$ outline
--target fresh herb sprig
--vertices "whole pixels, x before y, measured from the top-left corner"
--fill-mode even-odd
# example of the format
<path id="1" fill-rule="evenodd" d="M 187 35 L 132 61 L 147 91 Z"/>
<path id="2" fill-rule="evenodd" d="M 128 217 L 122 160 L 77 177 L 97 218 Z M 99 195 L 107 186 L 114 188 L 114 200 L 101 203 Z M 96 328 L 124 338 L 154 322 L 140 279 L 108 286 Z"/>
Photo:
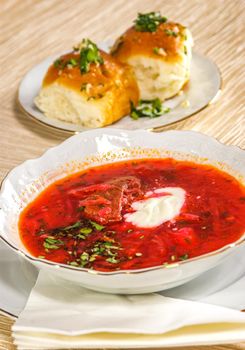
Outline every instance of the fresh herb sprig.
<path id="1" fill-rule="evenodd" d="M 80 55 L 79 64 L 80 70 L 82 74 L 85 73 L 89 72 L 90 66 L 93 62 L 94 63 L 99 65 L 104 63 L 104 61 L 102 57 L 96 44 L 91 41 L 92 40 L 87 39 L 83 39 L 83 40 L 80 46 Z"/>
<path id="2" fill-rule="evenodd" d="M 157 98 L 153 100 L 140 100 L 138 106 L 134 106 L 134 105 L 131 101 L 131 115 L 130 113 L 131 118 L 136 120 L 142 117 L 156 118 L 170 111 L 170 108 L 163 106 L 162 103 L 159 98 Z"/>
<path id="3" fill-rule="evenodd" d="M 144 13 L 146 14 L 139 13 L 137 18 L 134 22 L 136 31 L 147 32 L 155 32 L 160 24 L 163 23 L 164 23 L 168 20 L 166 19 L 168 18 L 161 16 L 160 12 L 151 12 L 149 13 Z"/>
<path id="4" fill-rule="evenodd" d="M 69 68 L 78 67 L 80 68 L 81 75 L 82 74 L 89 72 L 91 63 L 94 63 L 99 65 L 104 63 L 104 61 L 96 44 L 91 41 L 92 40 L 87 39 L 83 39 L 81 43 L 77 46 L 73 48 L 75 52 L 79 53 L 79 54 L 78 58 L 73 58 L 66 60 L 62 59 L 64 58 L 59 58 L 54 61 L 54 67 L 60 70 L 62 70 L 67 67 Z"/>

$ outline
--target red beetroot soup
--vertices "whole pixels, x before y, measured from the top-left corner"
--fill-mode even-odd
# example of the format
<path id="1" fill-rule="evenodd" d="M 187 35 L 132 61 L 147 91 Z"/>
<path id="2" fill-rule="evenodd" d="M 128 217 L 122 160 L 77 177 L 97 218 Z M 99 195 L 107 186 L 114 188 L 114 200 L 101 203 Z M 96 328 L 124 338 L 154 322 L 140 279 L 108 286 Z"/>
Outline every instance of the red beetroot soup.
<path id="1" fill-rule="evenodd" d="M 216 250 L 239 239 L 245 230 L 245 188 L 233 177 L 209 165 L 204 165 L 167 158 L 168 159 L 148 159 L 119 162 L 92 168 L 72 175 L 55 182 L 49 186 L 21 212 L 19 223 L 20 236 L 25 246 L 34 256 L 60 263 L 104 271 L 145 268 L 188 259 Z M 145 224 L 145 220 L 150 214 L 155 224 L 152 228 L 151 223 Z M 182 194 L 183 203 L 175 196 L 174 192 Z M 135 224 L 134 215 L 139 225 Z"/>

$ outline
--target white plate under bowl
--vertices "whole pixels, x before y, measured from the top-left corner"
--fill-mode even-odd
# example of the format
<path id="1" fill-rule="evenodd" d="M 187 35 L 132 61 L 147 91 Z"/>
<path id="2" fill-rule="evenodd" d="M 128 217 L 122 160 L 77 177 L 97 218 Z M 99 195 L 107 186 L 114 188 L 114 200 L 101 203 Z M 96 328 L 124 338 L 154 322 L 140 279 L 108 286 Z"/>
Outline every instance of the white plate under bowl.
<path id="1" fill-rule="evenodd" d="M 83 348 L 140 348 L 167 347 L 216 344 L 241 342 L 245 340 L 245 327 L 241 325 L 216 324 L 218 325 L 202 325 L 195 327 L 188 327 L 175 331 L 169 332 L 163 335 L 150 336 L 104 333 L 88 335 L 83 336 Z M 222 264 L 201 275 L 201 276 L 186 284 L 168 291 L 162 292 L 160 294 L 171 297 L 210 303 L 240 310 L 245 308 L 244 290 L 245 286 L 245 247 L 241 247 L 236 254 L 230 257 Z M 0 240 L 0 313 L 8 315 L 15 319 L 23 309 L 27 301 L 28 297 L 38 275 L 38 270 L 31 264 L 23 258 L 18 256 L 3 243 Z M 63 345 L 69 347 L 70 338 L 66 338 Z"/>
<path id="2" fill-rule="evenodd" d="M 194 51 L 191 66 L 191 78 L 182 95 L 174 97 L 166 101 L 164 105 L 171 108 L 170 112 L 158 118 L 141 118 L 138 120 L 134 120 L 128 116 L 123 118 L 109 127 L 132 130 L 139 129 L 152 129 L 156 130 L 161 127 L 180 121 L 200 111 L 214 101 L 220 92 L 221 86 L 221 78 L 220 73 L 216 65 L 208 58 Z M 19 89 L 19 102 L 22 108 L 29 116 L 42 123 L 61 130 L 71 132 L 81 132 L 89 129 L 80 125 L 68 123 L 46 117 L 34 104 L 34 99 L 39 93 L 43 80 L 48 68 L 62 53 L 50 57 L 38 64 L 27 73 L 21 82 Z M 187 109 L 181 105 L 185 100 L 189 101 L 190 105 Z M 102 43 L 101 48 L 108 51 L 108 45 Z"/>
<path id="3" fill-rule="evenodd" d="M 160 294 L 169 297 L 209 303 L 239 310 L 245 309 L 245 299 L 243 291 L 245 287 L 245 247 L 241 247 L 237 252 L 220 265 L 204 273 L 195 279 L 181 286 L 165 291 L 158 292 Z M 23 309 L 28 299 L 30 293 L 36 281 L 38 274 L 38 269 L 22 257 L 14 253 L 5 243 L 0 241 L 0 312 L 11 316 L 16 319 Z"/>
<path id="4" fill-rule="evenodd" d="M 245 166 L 243 162 L 244 152 L 236 147 L 223 145 L 210 137 L 193 131 L 169 131 L 162 133 L 154 133 L 142 130 L 130 131 L 106 128 L 88 131 L 74 136 L 48 151 L 40 158 L 27 161 L 10 172 L 3 183 L 0 195 L 0 236 L 16 252 L 20 254 L 37 267 L 47 270 L 62 278 L 74 281 L 87 288 L 110 293 L 144 293 L 168 289 L 183 284 L 223 262 L 225 258 L 236 252 L 237 247 L 245 242 L 245 234 L 237 241 L 213 252 L 177 263 L 136 270 L 125 270 L 109 272 L 96 271 L 84 268 L 78 268 L 33 257 L 26 249 L 20 239 L 18 231 L 18 220 L 20 211 L 52 182 L 74 172 L 84 170 L 92 166 L 130 159 L 147 158 L 158 158 L 171 157 L 182 160 L 191 160 L 196 162 L 212 164 L 230 173 L 242 182 L 245 171 Z"/>

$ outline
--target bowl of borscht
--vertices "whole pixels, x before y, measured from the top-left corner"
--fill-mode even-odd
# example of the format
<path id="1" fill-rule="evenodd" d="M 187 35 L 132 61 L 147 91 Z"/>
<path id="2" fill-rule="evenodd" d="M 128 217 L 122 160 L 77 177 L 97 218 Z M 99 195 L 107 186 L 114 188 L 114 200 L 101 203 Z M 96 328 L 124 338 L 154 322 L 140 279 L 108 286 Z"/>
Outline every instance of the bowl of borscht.
<path id="1" fill-rule="evenodd" d="M 16 252 L 36 266 L 66 280 L 74 281 L 84 287 L 103 292 L 114 293 L 147 293 L 171 288 L 185 283 L 221 263 L 245 242 L 245 196 L 244 177 L 245 171 L 244 152 L 237 147 L 223 145 L 216 140 L 203 134 L 191 131 L 169 131 L 158 133 L 141 130 L 133 131 L 105 128 L 85 132 L 71 137 L 59 145 L 50 149 L 39 158 L 27 161 L 14 169 L 7 175 L 2 184 L 0 196 L 0 228 L 1 238 Z"/>

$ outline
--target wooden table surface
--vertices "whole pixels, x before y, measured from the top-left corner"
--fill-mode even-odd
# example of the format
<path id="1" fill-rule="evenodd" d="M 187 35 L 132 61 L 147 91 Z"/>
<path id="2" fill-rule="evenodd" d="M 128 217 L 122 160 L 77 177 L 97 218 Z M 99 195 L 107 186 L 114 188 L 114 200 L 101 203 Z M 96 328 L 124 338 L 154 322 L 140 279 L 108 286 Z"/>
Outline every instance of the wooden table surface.
<path id="1" fill-rule="evenodd" d="M 39 156 L 48 148 L 57 144 L 67 138 L 67 134 L 52 130 L 36 123 L 21 112 L 17 103 L 17 90 L 22 77 L 30 68 L 48 56 L 69 48 L 84 37 L 89 37 L 96 42 L 117 37 L 130 25 L 138 12 L 145 12 L 160 9 L 163 15 L 187 25 L 192 31 L 195 42 L 195 50 L 208 56 L 216 62 L 220 69 L 223 80 L 222 95 L 217 102 L 189 119 L 164 128 L 164 130 L 173 129 L 193 130 L 200 131 L 216 138 L 226 144 L 233 144 L 241 147 L 245 147 L 244 130 L 244 116 L 243 101 L 245 81 L 244 58 L 244 37 L 243 22 L 245 6 L 245 0 L 173 0 L 169 1 L 159 0 L 144 1 L 140 0 L 129 1 L 121 0 L 72 0 L 68 1 L 56 0 L 1 0 L 0 7 L 1 24 L 0 39 L 2 45 L 0 65 L 1 69 L 0 90 L 1 121 L 0 134 L 0 178 L 2 179 L 9 170 L 27 159 Z M 10 328 L 12 321 L 6 317 L 0 315 L 0 349 L 15 349 L 12 344 Z M 208 350 L 245 349 L 245 344 L 235 344 L 223 346 L 197 347 L 188 347 L 189 350 L 204 349 Z"/>

